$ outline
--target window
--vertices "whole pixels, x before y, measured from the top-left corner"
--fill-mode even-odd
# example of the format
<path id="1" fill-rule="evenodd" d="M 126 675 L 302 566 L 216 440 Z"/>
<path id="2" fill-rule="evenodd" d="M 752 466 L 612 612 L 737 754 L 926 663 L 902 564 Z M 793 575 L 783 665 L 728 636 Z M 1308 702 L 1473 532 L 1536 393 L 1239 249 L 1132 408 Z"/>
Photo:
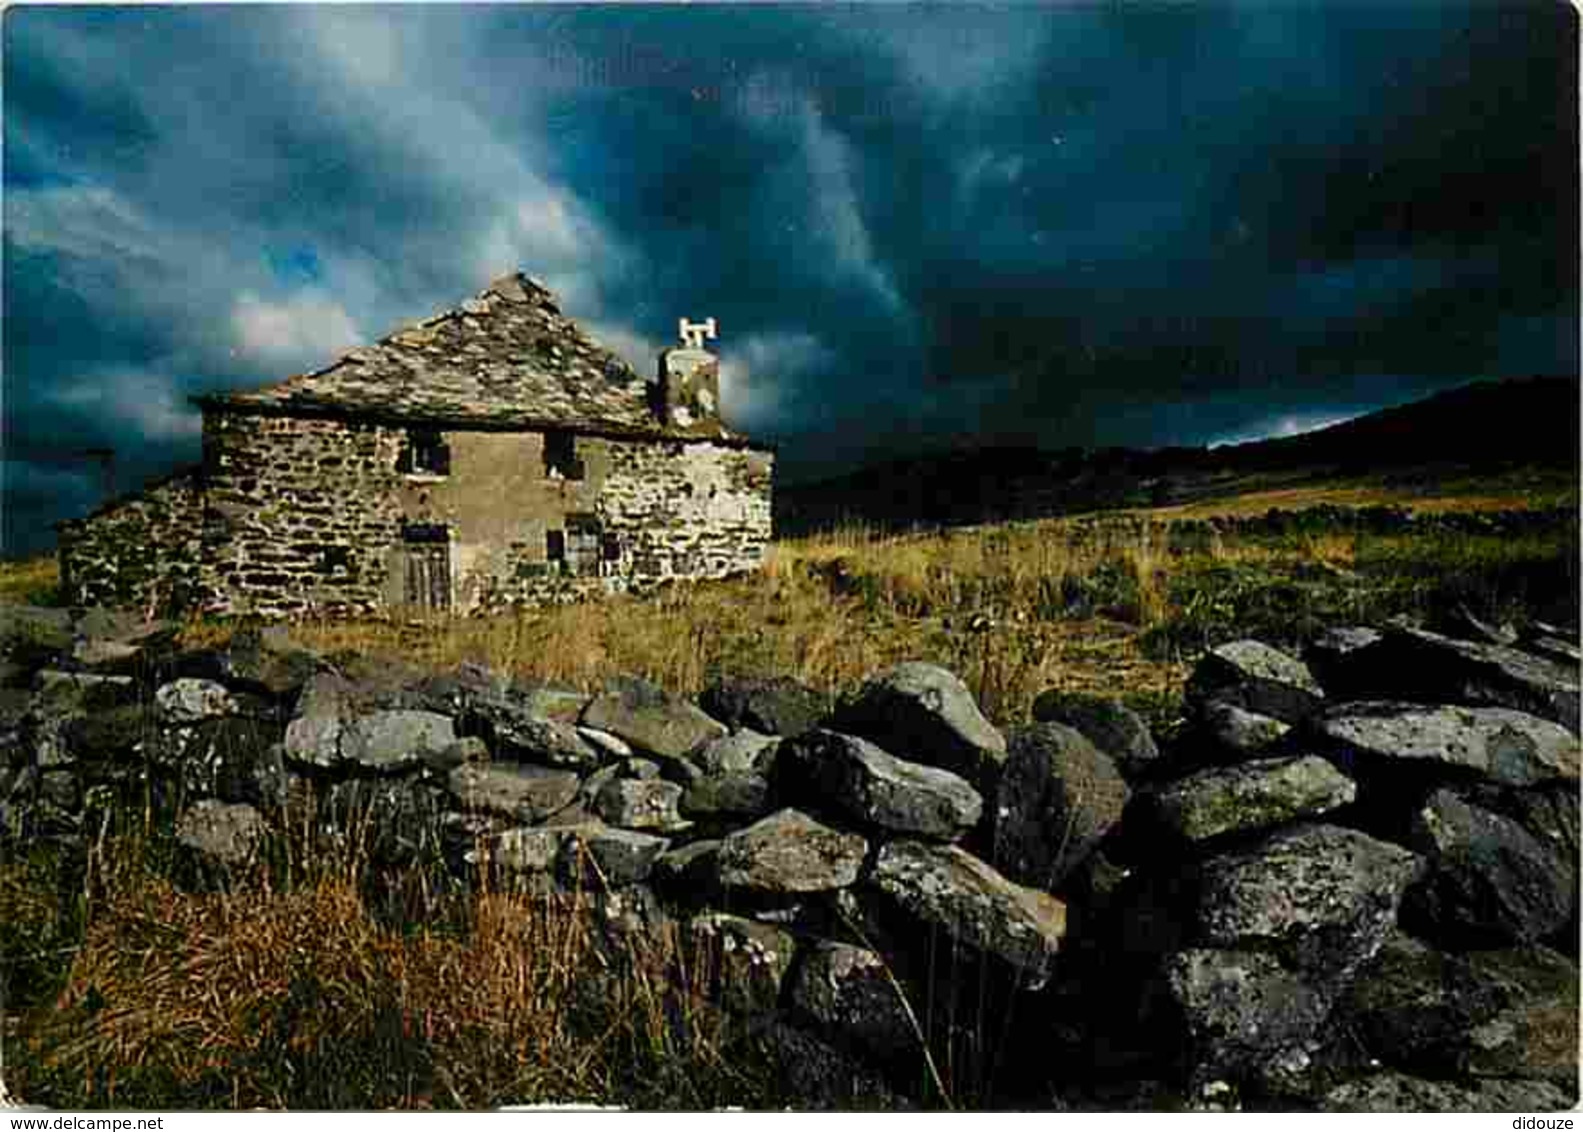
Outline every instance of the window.
<path id="1" fill-rule="evenodd" d="M 568 432 L 552 431 L 544 435 L 544 458 L 547 477 L 578 481 L 585 479 L 585 469 L 583 461 L 576 456 L 574 435 Z"/>
<path id="2" fill-rule="evenodd" d="M 598 575 L 601 556 L 607 556 L 611 543 L 602 536 L 601 524 L 596 516 L 585 514 L 567 515 L 565 530 L 547 530 L 546 542 L 547 558 L 553 563 L 560 563 L 563 572 L 573 576 Z"/>
<path id="3" fill-rule="evenodd" d="M 409 429 L 398 460 L 397 470 L 410 475 L 447 476 L 450 469 L 450 450 L 439 431 L 431 429 Z"/>
<path id="4" fill-rule="evenodd" d="M 407 604 L 428 611 L 448 610 L 451 606 L 450 568 L 449 556 L 450 534 L 448 528 L 440 524 L 410 524 L 403 529 L 405 580 L 405 593 Z"/>

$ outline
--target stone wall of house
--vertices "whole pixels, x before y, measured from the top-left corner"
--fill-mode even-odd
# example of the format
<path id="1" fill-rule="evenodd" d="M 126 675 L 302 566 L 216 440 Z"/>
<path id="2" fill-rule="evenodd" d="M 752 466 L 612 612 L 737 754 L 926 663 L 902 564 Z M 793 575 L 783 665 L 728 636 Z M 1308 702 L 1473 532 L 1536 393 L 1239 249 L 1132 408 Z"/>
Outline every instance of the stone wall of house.
<path id="1" fill-rule="evenodd" d="M 202 493 L 197 469 L 191 469 L 155 483 L 140 494 L 112 504 L 83 519 L 61 524 L 58 532 L 63 592 L 71 605 L 126 607 L 156 612 L 191 608 L 200 598 L 200 526 Z"/>
<path id="2" fill-rule="evenodd" d="M 479 430 L 446 431 L 432 439 L 444 452 L 444 468 L 414 467 L 402 455 L 413 448 L 414 433 L 403 427 L 209 410 L 205 419 L 203 486 L 184 479 L 63 531 L 63 553 L 80 602 L 170 609 L 173 586 L 187 605 L 218 613 L 277 616 L 365 614 L 411 606 L 415 558 L 426 561 L 422 592 L 443 592 L 447 607 L 461 612 L 574 600 L 600 593 L 634 591 L 674 578 L 723 576 L 758 566 L 771 536 L 771 455 L 705 440 L 653 441 Z"/>
<path id="3" fill-rule="evenodd" d="M 392 548 L 401 541 L 400 476 L 395 467 L 406 435 L 399 429 L 329 420 L 212 412 L 205 413 L 206 491 L 203 528 L 203 579 L 211 611 L 225 613 L 251 612 L 276 616 L 316 612 L 332 614 L 371 612 L 384 605 Z"/>

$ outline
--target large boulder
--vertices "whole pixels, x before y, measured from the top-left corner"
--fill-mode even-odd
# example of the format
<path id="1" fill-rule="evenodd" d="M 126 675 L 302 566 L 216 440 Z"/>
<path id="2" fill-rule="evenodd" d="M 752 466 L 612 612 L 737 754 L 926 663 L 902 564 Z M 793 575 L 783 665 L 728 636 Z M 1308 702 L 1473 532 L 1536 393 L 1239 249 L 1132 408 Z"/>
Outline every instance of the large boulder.
<path id="1" fill-rule="evenodd" d="M 1560 723 L 1575 735 L 1579 732 L 1580 684 L 1578 667 L 1540 657 L 1513 647 L 1461 640 L 1398 624 L 1387 629 L 1380 642 L 1354 655 L 1354 664 L 1366 667 L 1368 684 L 1377 696 L 1441 703 L 1462 702 L 1512 708 Z"/>
<path id="2" fill-rule="evenodd" d="M 570 804 L 577 796 L 580 780 L 575 773 L 517 764 L 465 764 L 452 769 L 447 778 L 448 789 L 464 809 L 499 814 L 513 820 L 528 823 L 540 821 Z"/>
<path id="3" fill-rule="evenodd" d="M 704 775 L 709 776 L 749 773 L 763 773 L 768 762 L 772 760 L 782 741 L 777 737 L 750 729 L 741 729 L 716 740 L 699 749 L 691 759 Z"/>
<path id="4" fill-rule="evenodd" d="M 868 826 L 888 832 L 948 840 L 960 837 L 977 823 L 983 806 L 980 796 L 964 779 L 948 771 L 899 759 L 864 739 L 818 729 L 784 741 L 777 764 L 778 774 L 791 781 L 794 794 Z"/>
<path id="5" fill-rule="evenodd" d="M 1035 721 L 1063 724 L 1080 733 L 1112 760 L 1125 777 L 1134 778 L 1151 769 L 1158 759 L 1159 751 L 1148 726 L 1142 717 L 1113 697 L 1051 689 L 1040 694 L 1033 702 L 1031 713 Z"/>
<path id="6" fill-rule="evenodd" d="M 1364 626 L 1336 626 L 1324 630 L 1310 641 L 1303 657 L 1328 695 L 1354 696 L 1366 694 L 1367 665 L 1358 665 L 1355 660 L 1366 649 L 1378 643 L 1384 636 L 1380 630 Z"/>
<path id="7" fill-rule="evenodd" d="M 680 804 L 681 812 L 687 816 L 762 816 L 771 810 L 771 777 L 780 749 L 781 739 L 744 728 L 710 743 L 697 751 L 692 760 L 700 773 L 688 786 Z"/>
<path id="8" fill-rule="evenodd" d="M 1162 785 L 1150 793 L 1152 816 L 1169 831 L 1189 841 L 1203 841 L 1226 833 L 1251 831 L 1321 814 L 1354 801 L 1356 785 L 1326 760 L 1315 756 L 1255 760 L 1230 767 L 1208 769 Z"/>
<path id="9" fill-rule="evenodd" d="M 1337 1008 L 1347 1028 L 1375 1059 L 1401 1069 L 1430 1076 L 1548 1077 L 1564 1083 L 1575 1083 L 1578 1067 L 1577 1023 L 1579 1004 L 1578 969 L 1570 959 L 1543 948 L 1530 947 L 1458 954 L 1440 952 L 1398 931 L 1360 972 Z"/>
<path id="10" fill-rule="evenodd" d="M 1459 1081 L 1419 1077 L 1392 1070 L 1385 1070 L 1333 1085 L 1320 1100 L 1320 1109 L 1329 1112 L 1385 1113 L 1396 1112 L 1412 1113 L 1563 1112 L 1572 1109 L 1578 1099 L 1576 1086 L 1563 1087 L 1545 1080 L 1485 1078 Z"/>
<path id="11" fill-rule="evenodd" d="M 1324 699 L 1324 693 L 1305 663 L 1257 640 L 1239 640 L 1214 647 L 1198 662 L 1188 682 L 1186 694 L 1189 705 L 1200 711 L 1209 701 L 1218 701 L 1291 724 L 1299 723 L 1319 709 Z"/>
<path id="12" fill-rule="evenodd" d="M 287 727 L 284 740 L 284 751 L 287 758 L 297 763 L 322 768 L 332 767 L 340 761 L 340 754 L 343 720 L 352 714 L 353 690 L 349 682 L 337 674 L 324 671 L 311 676 L 301 689 L 293 717 Z"/>
<path id="13" fill-rule="evenodd" d="M 776 895 L 826 891 L 845 887 L 855 882 L 869 847 L 861 836 L 832 829 L 793 809 L 783 809 L 721 840 L 713 854 L 711 876 L 717 887 Z"/>
<path id="14" fill-rule="evenodd" d="M 872 950 L 832 940 L 818 940 L 808 949 L 791 989 L 791 999 L 795 1012 L 839 1045 L 857 1049 L 883 1063 L 921 1058 L 921 1040 L 916 1021 L 904 998 L 902 989 L 882 957 Z"/>
<path id="15" fill-rule="evenodd" d="M 244 628 L 235 633 L 218 656 L 220 678 L 234 687 L 281 699 L 290 697 L 317 673 L 327 670 L 326 662 L 316 654 L 293 644 L 283 626 L 274 626 L 261 629 Z M 177 658 L 178 670 L 187 666 Z"/>
<path id="16" fill-rule="evenodd" d="M 1432 871 L 1411 891 L 1402 918 L 1419 933 L 1452 946 L 1538 940 L 1552 934 L 1568 922 L 1577 907 L 1577 862 L 1560 846 L 1540 840 L 1515 820 L 1470 803 L 1447 789 L 1433 792 L 1413 822 L 1413 844 L 1432 862 Z"/>
<path id="17" fill-rule="evenodd" d="M 190 724 L 234 713 L 239 705 L 226 686 L 213 681 L 195 678 L 181 678 L 157 688 L 154 695 L 155 714 L 162 722 L 170 724 Z"/>
<path id="18" fill-rule="evenodd" d="M 1268 953 L 1247 950 L 1194 948 L 1171 955 L 1165 963 L 1165 981 L 1181 1012 L 1192 1046 L 1192 1057 L 1200 1075 L 1252 1069 L 1308 1042 L 1329 1012 L 1331 997 Z"/>
<path id="19" fill-rule="evenodd" d="M 872 677 L 854 696 L 840 704 L 829 725 L 832 730 L 863 737 L 904 758 L 949 770 L 986 792 L 1006 758 L 1006 740 L 981 713 L 969 689 L 957 676 L 935 665 L 908 661 Z"/>
<path id="20" fill-rule="evenodd" d="M 1556 778 L 1579 778 L 1579 739 L 1559 724 L 1514 709 L 1494 707 L 1427 706 L 1401 702 L 1369 701 L 1338 704 L 1313 722 L 1318 733 L 1337 745 L 1343 754 L 1398 764 L 1421 763 L 1430 771 L 1471 771 L 1497 782 L 1521 786 Z"/>
<path id="21" fill-rule="evenodd" d="M 1217 699 L 1208 701 L 1201 709 L 1200 720 L 1203 733 L 1223 752 L 1235 757 L 1246 757 L 1265 752 L 1286 737 L 1292 729 L 1290 724 Z"/>
<path id="22" fill-rule="evenodd" d="M 669 848 L 667 838 L 634 830 L 613 828 L 597 822 L 585 822 L 562 827 L 564 834 L 555 854 L 559 875 L 564 883 L 598 889 L 616 888 L 641 883 L 648 878 L 658 857 Z"/>
<path id="23" fill-rule="evenodd" d="M 495 756 L 505 760 L 539 763 L 554 767 L 583 771 L 595 769 L 610 757 L 608 753 L 588 742 L 573 723 L 500 714 L 492 719 L 488 732 Z"/>
<path id="24" fill-rule="evenodd" d="M 696 707 L 647 682 L 629 678 L 618 681 L 612 689 L 594 698 L 583 711 L 580 722 L 585 726 L 614 734 L 637 749 L 662 758 L 680 758 L 727 733 L 726 727 Z"/>
<path id="25" fill-rule="evenodd" d="M 1220 855 L 1203 863 L 1195 937 L 1203 945 L 1274 952 L 1296 971 L 1323 979 L 1342 978 L 1371 956 L 1394 924 L 1403 893 L 1419 872 L 1423 863 L 1411 852 L 1351 829 L 1316 823 L 1283 830 L 1246 849 Z"/>
<path id="26" fill-rule="evenodd" d="M 449 717 L 426 711 L 388 710 L 355 717 L 343 723 L 339 738 L 338 761 L 352 764 L 367 770 L 385 772 L 414 768 L 445 751 L 456 739 L 453 722 Z"/>
<path id="27" fill-rule="evenodd" d="M 1006 962 L 1030 989 L 1044 985 L 1066 929 L 1065 904 L 1043 892 L 1018 885 L 958 847 L 903 840 L 887 843 L 880 850 L 868 884 L 887 906 L 924 931 L 938 930 L 954 940 Z"/>
<path id="28" fill-rule="evenodd" d="M 677 784 L 655 778 L 645 779 L 614 779 L 605 784 L 593 798 L 593 809 L 601 818 L 613 825 L 629 829 L 668 832 L 685 829 L 690 824 L 679 815 L 677 806 L 684 789 Z"/>
<path id="29" fill-rule="evenodd" d="M 794 736 L 818 726 L 830 709 L 829 698 L 789 677 L 726 677 L 713 682 L 700 694 L 699 701 L 702 709 L 734 730 L 747 729 L 769 735 Z"/>
<path id="30" fill-rule="evenodd" d="M 1130 791 L 1113 762 L 1076 730 L 1057 723 L 1038 723 L 1013 731 L 1008 756 L 997 788 L 994 819 L 994 860 L 997 867 L 1018 883 L 1053 890 L 1120 819 Z"/>

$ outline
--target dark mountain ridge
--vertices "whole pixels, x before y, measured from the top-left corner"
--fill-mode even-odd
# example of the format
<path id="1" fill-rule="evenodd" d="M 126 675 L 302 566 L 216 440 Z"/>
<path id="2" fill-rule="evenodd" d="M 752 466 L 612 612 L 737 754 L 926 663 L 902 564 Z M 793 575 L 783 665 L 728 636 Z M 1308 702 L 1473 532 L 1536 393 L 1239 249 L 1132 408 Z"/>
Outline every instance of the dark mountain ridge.
<path id="1" fill-rule="evenodd" d="M 1240 478 L 1263 475 L 1289 482 L 1419 471 L 1451 477 L 1492 473 L 1517 467 L 1577 470 L 1580 463 L 1580 385 L 1575 377 L 1542 377 L 1470 384 L 1304 434 L 1215 447 L 1060 449 L 1001 447 L 966 450 L 888 462 L 834 478 L 779 488 L 776 497 L 776 530 L 789 535 L 854 520 L 884 527 L 947 525 L 1037 517 L 1113 507 L 1168 505 L 1212 494 L 1217 484 L 1232 490 Z"/>

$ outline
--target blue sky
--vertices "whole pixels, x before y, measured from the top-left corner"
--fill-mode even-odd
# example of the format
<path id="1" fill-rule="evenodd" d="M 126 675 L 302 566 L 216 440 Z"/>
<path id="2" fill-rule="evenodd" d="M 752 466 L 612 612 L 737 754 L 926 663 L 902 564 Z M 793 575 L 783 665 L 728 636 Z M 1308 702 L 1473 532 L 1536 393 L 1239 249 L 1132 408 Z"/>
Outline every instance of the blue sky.
<path id="1" fill-rule="evenodd" d="M 1188 444 L 1288 431 L 1482 378 L 1578 371 L 1576 16 L 1567 4 L 1287 3 L 622 8 L 559 6 L 8 7 L 4 15 L 4 538 L 7 551 L 48 546 L 51 522 L 95 505 L 99 483 L 82 450 L 114 446 L 123 487 L 197 456 L 199 420 L 189 394 L 274 381 L 460 300 L 503 272 L 520 268 L 556 287 L 569 311 L 646 373 L 682 315 L 720 320 L 727 410 L 738 426 L 778 442 L 791 477 L 957 443 Z"/>

